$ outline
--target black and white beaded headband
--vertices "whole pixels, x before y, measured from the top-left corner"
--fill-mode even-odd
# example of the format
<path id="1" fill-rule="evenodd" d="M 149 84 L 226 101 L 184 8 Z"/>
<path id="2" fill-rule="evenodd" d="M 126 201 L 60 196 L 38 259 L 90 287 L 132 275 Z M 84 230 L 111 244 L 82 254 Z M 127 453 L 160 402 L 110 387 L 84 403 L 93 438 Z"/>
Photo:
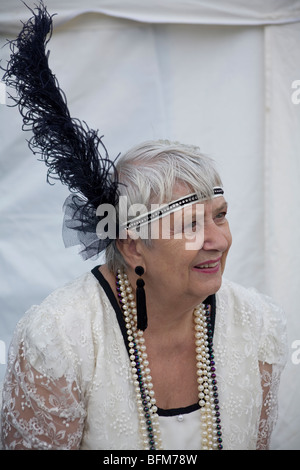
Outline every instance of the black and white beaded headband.
<path id="1" fill-rule="evenodd" d="M 126 224 L 126 229 L 136 229 L 141 227 L 160 218 L 164 217 L 169 214 L 173 213 L 200 200 L 196 192 L 188 195 L 171 202 L 160 207 L 147 213 L 134 218 Z M 222 187 L 213 187 L 213 198 L 220 197 L 225 193 Z"/>

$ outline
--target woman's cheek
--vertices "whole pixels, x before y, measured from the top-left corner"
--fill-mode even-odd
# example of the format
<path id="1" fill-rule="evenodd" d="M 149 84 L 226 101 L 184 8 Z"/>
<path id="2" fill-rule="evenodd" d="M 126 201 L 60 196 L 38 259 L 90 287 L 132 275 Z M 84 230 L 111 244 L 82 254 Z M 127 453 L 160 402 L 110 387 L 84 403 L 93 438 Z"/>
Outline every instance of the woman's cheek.
<path id="1" fill-rule="evenodd" d="M 230 248 L 232 244 L 232 236 L 228 225 L 228 233 L 226 237 L 227 238 L 228 246 L 224 253 L 223 253 L 221 261 L 221 269 L 222 275 L 225 269 L 226 262 L 227 256 L 229 252 Z"/>

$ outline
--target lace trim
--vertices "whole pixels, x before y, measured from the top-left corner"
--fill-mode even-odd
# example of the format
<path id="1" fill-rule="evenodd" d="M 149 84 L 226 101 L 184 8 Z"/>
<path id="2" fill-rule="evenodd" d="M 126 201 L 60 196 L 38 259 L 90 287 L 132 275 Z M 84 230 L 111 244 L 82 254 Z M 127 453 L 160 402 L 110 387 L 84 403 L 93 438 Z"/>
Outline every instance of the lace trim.
<path id="1" fill-rule="evenodd" d="M 79 448 L 83 433 L 85 414 L 83 405 L 80 401 L 80 389 L 75 381 L 70 383 L 65 376 L 55 381 L 49 375 L 39 372 L 30 365 L 25 358 L 24 349 L 24 343 L 21 344 L 20 352 L 13 363 L 9 363 L 9 382 L 6 382 L 3 393 L 2 430 L 2 439 L 7 450 L 29 449 L 44 450 L 54 449 L 67 450 Z"/>
<path id="2" fill-rule="evenodd" d="M 268 450 L 270 447 L 271 436 L 277 420 L 278 414 L 278 393 L 280 382 L 280 371 L 276 366 L 265 363 L 260 363 L 260 367 L 262 391 L 262 403 L 261 414 L 258 429 L 257 445 L 256 446 L 257 450 Z"/>

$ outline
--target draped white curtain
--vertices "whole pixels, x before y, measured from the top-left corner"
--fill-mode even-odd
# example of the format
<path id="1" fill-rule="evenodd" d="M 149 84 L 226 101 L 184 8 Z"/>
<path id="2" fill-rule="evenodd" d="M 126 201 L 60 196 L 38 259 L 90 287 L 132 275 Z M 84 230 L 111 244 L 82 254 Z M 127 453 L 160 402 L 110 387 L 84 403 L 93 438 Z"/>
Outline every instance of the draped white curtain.
<path id="1" fill-rule="evenodd" d="M 280 391 L 280 414 L 272 445 L 272 449 L 300 449 L 300 406 L 298 400 L 300 381 L 300 323 L 298 319 L 298 291 L 300 287 L 300 224 L 299 217 L 300 195 L 298 188 L 300 173 L 300 92 L 295 88 L 300 77 L 300 0 L 209 0 L 85 0 L 47 0 L 49 13 L 56 13 L 54 34 L 50 44 L 50 64 L 67 96 L 72 115 L 88 122 L 89 126 L 100 130 L 112 158 L 142 140 L 166 138 L 199 145 L 204 152 L 214 158 L 222 176 L 229 205 L 229 215 L 233 236 L 233 244 L 226 271 L 226 277 L 247 286 L 253 286 L 283 304 L 287 313 L 290 352 Z M 0 383 L 5 370 L 4 347 L 6 351 L 16 322 L 30 305 L 38 303 L 51 291 L 89 269 L 101 260 L 83 262 L 75 249 L 65 249 L 61 237 L 62 205 L 69 192 L 57 182 L 54 186 L 46 185 L 46 169 L 28 150 L 25 139 L 31 137 L 21 131 L 21 119 L 16 109 L 5 106 L 3 87 L 0 83 L 0 338 Z M 19 32 L 21 25 L 31 14 L 20 0 L 2 0 L 0 6 L 0 47 Z M 3 67 L 9 55 L 8 47 L 0 48 Z M 36 1 L 28 0 L 27 4 L 33 8 Z"/>

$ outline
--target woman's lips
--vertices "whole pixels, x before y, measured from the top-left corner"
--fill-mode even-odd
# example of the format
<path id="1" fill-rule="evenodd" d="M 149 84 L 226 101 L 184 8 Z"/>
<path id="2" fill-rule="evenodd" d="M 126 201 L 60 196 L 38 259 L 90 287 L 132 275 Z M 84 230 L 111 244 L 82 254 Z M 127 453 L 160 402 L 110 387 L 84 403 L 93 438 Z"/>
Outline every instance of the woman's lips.
<path id="1" fill-rule="evenodd" d="M 195 270 L 199 272 L 204 273 L 212 274 L 218 272 L 220 265 L 221 257 L 217 258 L 219 259 L 213 260 L 208 260 L 193 267 L 193 270 Z"/>

